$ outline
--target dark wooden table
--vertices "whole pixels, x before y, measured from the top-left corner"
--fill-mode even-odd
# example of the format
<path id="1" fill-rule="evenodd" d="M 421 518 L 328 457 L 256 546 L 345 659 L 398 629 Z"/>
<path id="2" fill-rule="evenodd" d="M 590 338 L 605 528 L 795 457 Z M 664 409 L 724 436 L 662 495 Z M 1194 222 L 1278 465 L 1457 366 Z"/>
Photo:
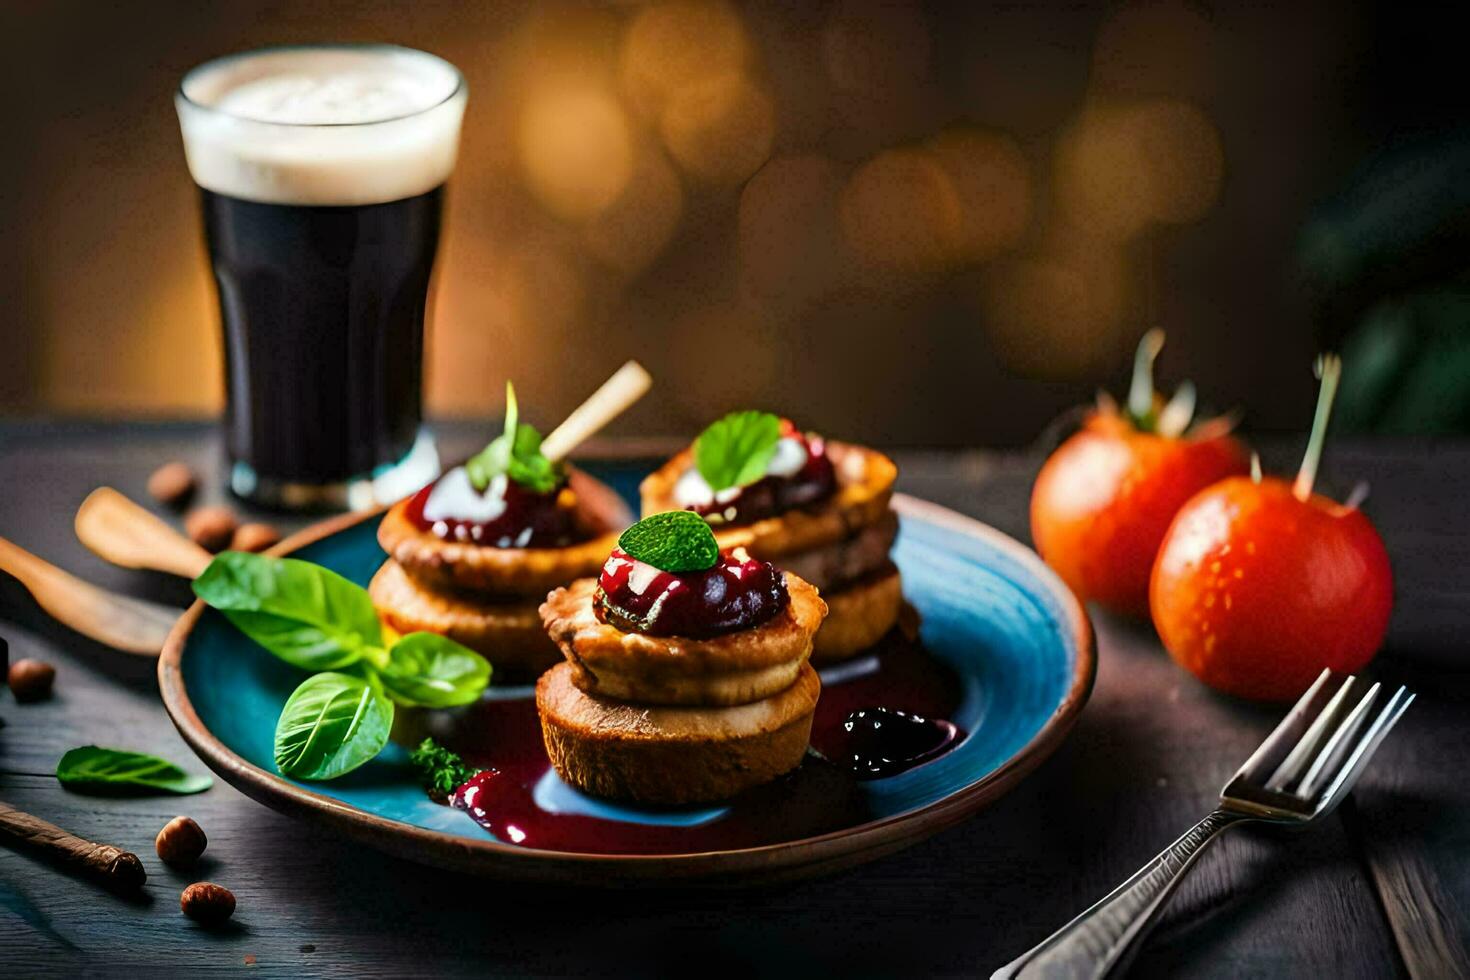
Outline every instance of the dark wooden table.
<path id="1" fill-rule="evenodd" d="M 1094 696 L 1067 743 L 1011 795 L 964 825 L 894 856 L 827 879 L 751 891 L 538 889 L 435 871 L 362 850 L 254 804 L 225 784 L 192 798 L 101 799 L 67 794 L 50 774 L 64 749 L 91 741 L 152 751 L 200 768 L 158 703 L 152 661 L 103 649 L 49 622 L 17 584 L 0 575 L 0 627 L 16 657 L 39 656 L 59 667 L 55 700 L 28 707 L 0 697 L 0 798 L 88 837 L 134 849 L 151 872 L 144 901 L 125 903 L 26 854 L 0 849 L 0 977 L 136 972 L 201 975 L 250 967 L 270 975 L 671 974 L 986 975 L 1099 897 L 1206 812 L 1224 780 L 1273 725 L 1279 712 L 1217 697 L 1174 666 L 1146 628 L 1096 616 L 1100 665 Z M 1467 975 L 1470 897 L 1470 511 L 1470 445 L 1337 445 L 1328 462 L 1330 484 L 1373 481 L 1372 511 L 1395 559 L 1401 601 L 1379 675 L 1411 684 L 1421 695 L 1346 806 L 1320 829 L 1288 839 L 1235 831 L 1205 856 L 1174 898 L 1134 967 L 1137 975 L 1348 977 Z M 213 474 L 218 453 L 206 427 L 0 424 L 0 534 L 99 584 L 183 605 L 188 593 L 182 582 L 108 567 L 81 548 L 70 531 L 75 507 L 92 487 L 108 483 L 142 500 L 145 477 L 160 461 L 182 457 Z M 1025 506 L 1034 459 L 978 453 L 900 453 L 903 489 L 973 515 L 1026 540 Z M 211 839 L 203 876 L 232 888 L 240 903 L 231 929 L 207 933 L 180 916 L 176 899 L 189 878 L 162 867 L 151 852 L 154 834 L 176 812 L 196 816 Z M 448 426 L 447 452 L 472 450 L 478 430 Z M 1267 443 L 1267 462 L 1287 463 L 1297 446 Z"/>

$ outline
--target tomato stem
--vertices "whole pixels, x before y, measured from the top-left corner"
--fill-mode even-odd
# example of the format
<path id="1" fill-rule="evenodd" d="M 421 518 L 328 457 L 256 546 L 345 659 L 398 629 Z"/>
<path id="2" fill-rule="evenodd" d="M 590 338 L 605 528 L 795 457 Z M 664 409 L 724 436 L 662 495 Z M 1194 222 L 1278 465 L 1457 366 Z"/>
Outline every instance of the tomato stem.
<path id="1" fill-rule="evenodd" d="M 1196 390 L 1191 382 L 1185 381 L 1180 385 L 1175 394 L 1164 407 L 1158 416 L 1156 428 L 1158 433 L 1168 438 L 1175 438 L 1181 435 L 1189 428 L 1195 411 L 1197 396 Z"/>
<path id="2" fill-rule="evenodd" d="M 1139 429 L 1153 430 L 1155 389 L 1153 378 L 1153 365 L 1164 343 L 1164 332 L 1158 328 L 1153 328 L 1142 337 L 1135 354 L 1134 369 L 1127 401 L 1127 411 Z"/>
<path id="3" fill-rule="evenodd" d="M 1341 358 L 1335 354 L 1323 354 L 1317 359 L 1314 369 L 1321 382 L 1312 430 L 1302 464 L 1293 487 L 1293 494 L 1304 502 L 1311 496 L 1325 443 L 1333 403 L 1341 374 Z"/>

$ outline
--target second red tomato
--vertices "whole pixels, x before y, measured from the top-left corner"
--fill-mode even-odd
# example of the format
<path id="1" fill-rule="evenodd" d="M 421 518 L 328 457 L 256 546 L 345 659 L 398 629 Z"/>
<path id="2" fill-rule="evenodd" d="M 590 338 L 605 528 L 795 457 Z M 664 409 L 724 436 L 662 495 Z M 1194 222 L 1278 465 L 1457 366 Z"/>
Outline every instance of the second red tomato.
<path id="1" fill-rule="evenodd" d="M 1247 473 L 1250 461 L 1240 443 L 1226 434 L 1172 437 L 1141 430 L 1123 415 L 1098 412 L 1048 459 L 1037 479 L 1031 501 L 1032 536 L 1038 552 L 1080 598 L 1129 615 L 1147 617 L 1150 573 L 1164 535 L 1178 510 L 1194 493 L 1228 476 Z"/>

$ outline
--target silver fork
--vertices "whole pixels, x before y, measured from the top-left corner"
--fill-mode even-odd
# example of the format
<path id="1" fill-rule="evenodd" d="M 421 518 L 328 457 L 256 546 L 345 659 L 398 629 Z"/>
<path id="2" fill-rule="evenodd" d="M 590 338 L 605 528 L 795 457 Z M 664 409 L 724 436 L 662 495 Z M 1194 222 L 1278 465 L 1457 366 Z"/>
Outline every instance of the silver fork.
<path id="1" fill-rule="evenodd" d="M 1178 882 L 1207 844 L 1226 828 L 1245 822 L 1262 822 L 1290 828 L 1304 828 L 1332 811 L 1351 789 L 1378 746 L 1415 697 L 1401 686 L 1368 721 L 1381 687 L 1353 677 L 1344 679 L 1325 670 L 1265 741 L 1224 787 L 1216 809 L 1102 900 L 1017 959 L 994 972 L 992 980 L 1015 978 L 1101 978 L 1122 966 Z"/>

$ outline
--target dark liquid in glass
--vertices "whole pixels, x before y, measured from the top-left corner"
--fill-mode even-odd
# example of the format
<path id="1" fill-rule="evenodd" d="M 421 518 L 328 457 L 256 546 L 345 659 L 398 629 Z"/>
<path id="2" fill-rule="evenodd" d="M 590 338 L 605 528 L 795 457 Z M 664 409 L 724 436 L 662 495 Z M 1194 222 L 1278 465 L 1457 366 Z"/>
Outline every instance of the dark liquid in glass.
<path id="1" fill-rule="evenodd" d="M 224 331 L 227 401 L 225 416 L 226 447 L 232 463 L 246 463 L 261 480 L 324 485 L 371 474 L 375 468 L 401 460 L 412 447 L 420 427 L 424 315 L 430 276 L 440 233 L 443 186 L 417 196 L 392 202 L 357 206 L 301 206 L 252 202 L 202 190 L 206 238 L 220 297 Z"/>

